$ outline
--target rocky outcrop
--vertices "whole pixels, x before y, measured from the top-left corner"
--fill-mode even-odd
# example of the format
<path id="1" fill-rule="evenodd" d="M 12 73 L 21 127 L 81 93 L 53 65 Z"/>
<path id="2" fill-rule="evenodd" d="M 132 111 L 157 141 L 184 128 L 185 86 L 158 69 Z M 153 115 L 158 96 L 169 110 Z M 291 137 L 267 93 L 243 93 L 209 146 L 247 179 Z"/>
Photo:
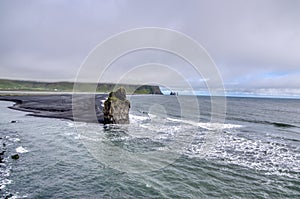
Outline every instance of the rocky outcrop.
<path id="1" fill-rule="evenodd" d="M 126 98 L 126 91 L 124 88 L 120 88 L 114 92 L 110 93 L 108 98 L 104 103 L 104 107 L 103 111 L 104 115 L 104 124 L 129 124 L 129 115 L 130 103 Z"/>
<path id="2" fill-rule="evenodd" d="M 15 154 L 10 157 L 15 160 L 19 159 L 19 155 L 17 154 Z"/>

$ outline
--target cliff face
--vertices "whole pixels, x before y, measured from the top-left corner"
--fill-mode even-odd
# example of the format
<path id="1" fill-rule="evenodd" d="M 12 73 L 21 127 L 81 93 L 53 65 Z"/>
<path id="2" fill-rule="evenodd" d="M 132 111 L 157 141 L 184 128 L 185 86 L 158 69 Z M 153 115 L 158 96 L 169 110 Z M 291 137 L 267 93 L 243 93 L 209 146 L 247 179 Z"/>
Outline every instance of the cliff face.
<path id="1" fill-rule="evenodd" d="M 108 98 L 104 103 L 104 107 L 103 111 L 104 117 L 104 124 L 129 124 L 129 115 L 130 103 L 126 98 L 126 92 L 124 88 L 120 88 L 116 91 L 110 93 Z"/>
<path id="2" fill-rule="evenodd" d="M 134 94 L 157 94 L 161 95 L 163 94 L 160 89 L 159 86 L 154 86 L 144 85 L 142 86 L 137 86 L 137 87 L 133 93 Z"/>
<path id="3" fill-rule="evenodd" d="M 58 91 L 67 91 L 71 92 L 73 91 L 74 83 L 72 82 L 48 82 L 28 81 L 14 80 L 0 79 L 0 91 L 49 91 L 53 92 Z M 129 85 L 121 84 L 117 86 L 119 86 L 124 87 L 128 93 L 129 94 L 163 94 L 158 86 L 144 85 Z M 96 91 L 99 92 L 107 93 L 113 91 L 113 90 L 116 85 L 111 83 L 98 83 Z M 83 92 L 89 89 L 86 88 L 93 88 L 95 85 L 92 83 L 78 83 L 77 82 L 79 91 Z"/>

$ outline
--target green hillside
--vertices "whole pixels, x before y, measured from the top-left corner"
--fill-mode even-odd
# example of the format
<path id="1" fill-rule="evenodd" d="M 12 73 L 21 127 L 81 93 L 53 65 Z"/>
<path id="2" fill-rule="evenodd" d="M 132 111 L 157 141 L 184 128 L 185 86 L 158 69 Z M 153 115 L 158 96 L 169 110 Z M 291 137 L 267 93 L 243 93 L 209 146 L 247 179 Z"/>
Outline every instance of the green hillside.
<path id="1" fill-rule="evenodd" d="M 0 79 L 0 91 L 31 91 L 66 92 L 72 92 L 74 84 L 73 82 L 48 82 L 28 81 L 14 80 Z M 123 86 L 127 91 L 128 94 L 162 94 L 160 89 L 158 86 L 144 85 L 140 86 L 136 85 L 126 85 L 122 84 L 117 86 Z M 97 85 L 97 92 L 107 93 L 113 90 L 116 84 L 105 83 L 101 83 Z M 90 92 L 91 88 L 95 87 L 93 83 L 78 83 L 75 91 L 86 92 Z"/>

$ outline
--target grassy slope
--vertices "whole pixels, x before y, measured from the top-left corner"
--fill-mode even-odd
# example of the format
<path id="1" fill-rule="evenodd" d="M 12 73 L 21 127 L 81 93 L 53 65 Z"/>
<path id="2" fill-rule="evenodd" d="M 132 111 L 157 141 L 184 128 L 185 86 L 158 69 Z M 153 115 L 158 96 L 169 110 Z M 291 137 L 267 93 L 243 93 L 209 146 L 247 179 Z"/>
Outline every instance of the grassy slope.
<path id="1" fill-rule="evenodd" d="M 5 91 L 52 91 L 50 92 L 57 91 L 65 91 L 65 92 L 69 91 L 69 92 L 73 91 L 73 89 L 74 83 L 70 82 L 46 82 L 26 81 L 14 80 L 0 79 L 0 90 Z M 127 90 L 127 93 L 132 94 L 132 93 L 139 94 L 162 94 L 158 86 L 153 86 L 145 85 L 141 86 L 131 85 L 117 85 L 119 86 L 117 87 L 122 86 Z M 98 84 L 97 88 L 97 92 L 103 92 L 107 93 L 113 90 L 115 86 L 114 84 L 105 83 Z M 77 91 L 85 92 L 86 91 L 90 91 L 94 87 L 92 83 L 80 83 L 78 86 Z"/>

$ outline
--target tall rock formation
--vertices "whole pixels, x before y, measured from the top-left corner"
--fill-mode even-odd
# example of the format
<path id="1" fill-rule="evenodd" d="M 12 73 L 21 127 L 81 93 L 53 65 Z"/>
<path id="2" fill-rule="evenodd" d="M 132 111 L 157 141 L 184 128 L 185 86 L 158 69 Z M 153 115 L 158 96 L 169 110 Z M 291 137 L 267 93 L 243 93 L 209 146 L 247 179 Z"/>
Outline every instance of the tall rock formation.
<path id="1" fill-rule="evenodd" d="M 129 124 L 129 115 L 130 103 L 126 98 L 126 91 L 124 88 L 120 88 L 114 92 L 110 93 L 108 98 L 104 103 L 104 107 L 103 111 L 104 115 L 104 124 Z"/>

